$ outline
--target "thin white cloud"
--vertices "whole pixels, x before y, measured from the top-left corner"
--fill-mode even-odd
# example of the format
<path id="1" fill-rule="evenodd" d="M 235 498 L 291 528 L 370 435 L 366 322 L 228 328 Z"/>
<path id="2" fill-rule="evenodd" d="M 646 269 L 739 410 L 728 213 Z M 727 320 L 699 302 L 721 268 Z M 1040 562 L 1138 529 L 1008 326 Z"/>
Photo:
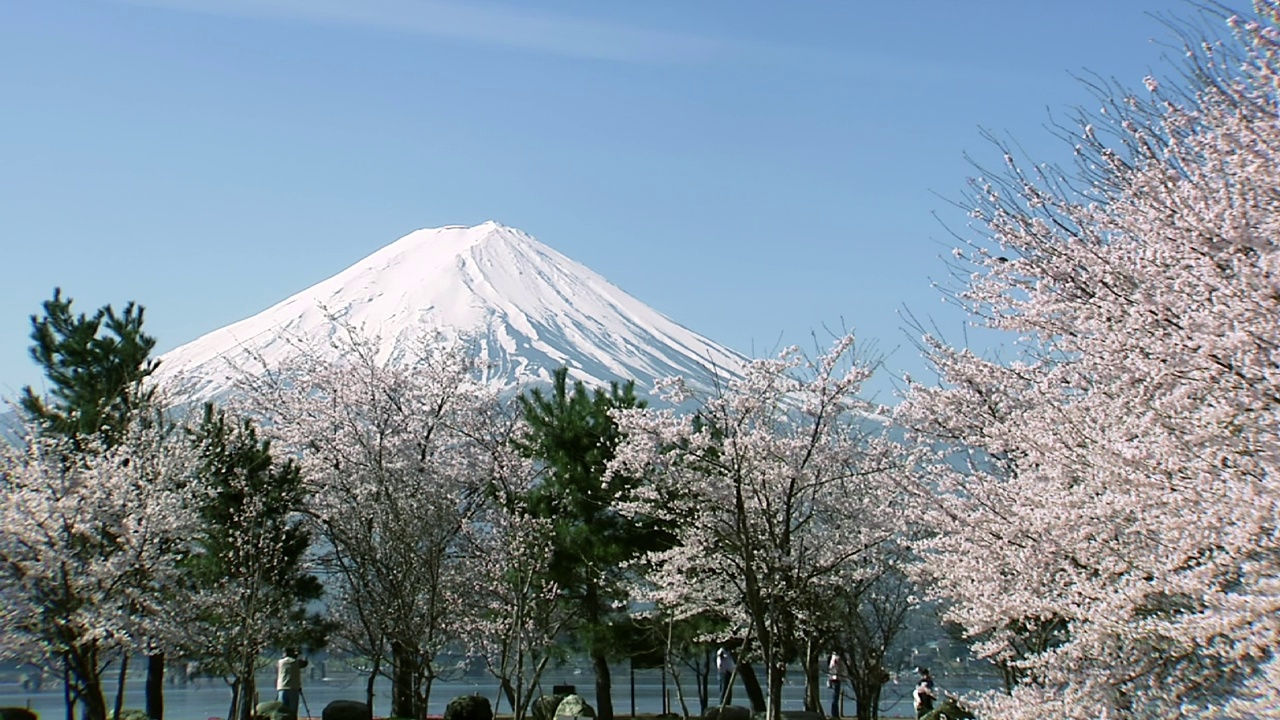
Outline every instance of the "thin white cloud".
<path id="1" fill-rule="evenodd" d="M 442 38 L 571 57 L 634 63 L 685 63 L 711 58 L 728 49 L 728 44 L 715 39 L 686 34 L 644 29 L 618 24 L 535 12 L 490 2 L 449 0 L 112 0 L 116 3 L 214 15 L 360 26 L 409 34 Z"/>

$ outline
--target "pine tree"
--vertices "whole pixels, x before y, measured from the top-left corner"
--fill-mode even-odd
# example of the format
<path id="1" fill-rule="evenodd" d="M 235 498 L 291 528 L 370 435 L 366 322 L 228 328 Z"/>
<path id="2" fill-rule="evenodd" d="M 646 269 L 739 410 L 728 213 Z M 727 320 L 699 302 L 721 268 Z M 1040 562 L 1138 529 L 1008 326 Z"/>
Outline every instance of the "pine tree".
<path id="1" fill-rule="evenodd" d="M 55 289 L 52 299 L 43 303 L 44 317 L 32 315 L 31 357 L 41 366 L 50 386 L 48 399 L 40 397 L 29 385 L 23 389 L 20 406 L 44 433 L 67 438 L 78 451 L 82 451 L 88 440 L 94 440 L 107 451 L 119 443 L 132 419 L 152 403 L 155 389 L 144 384 L 159 364 L 149 356 L 157 341 L 143 331 L 144 308 L 130 301 L 119 315 L 107 304 L 90 316 L 72 313 L 72 298 L 63 298 L 60 288 Z M 163 716 L 163 674 L 165 659 L 164 652 L 149 653 L 146 687 L 146 711 L 149 718 L 160 720 Z"/>
<path id="2" fill-rule="evenodd" d="M 188 653 L 233 678 L 232 718 L 248 719 L 253 714 L 257 663 L 266 648 L 293 645 L 321 646 L 327 628 L 317 615 L 307 611 L 307 604 L 320 598 L 323 589 L 318 579 L 307 571 L 303 563 L 312 538 L 296 514 L 305 497 L 302 474 L 291 458 L 280 462 L 273 454 L 268 440 L 260 439 L 251 420 L 230 418 L 209 403 L 199 426 L 191 432 L 199 451 L 206 499 L 199 510 L 204 526 L 195 539 L 189 566 L 197 600 L 192 602 Z"/>
<path id="3" fill-rule="evenodd" d="M 646 404 L 635 396 L 634 382 L 588 391 L 580 380 L 569 389 L 566 367 L 556 370 L 550 395 L 537 388 L 518 398 L 529 431 L 517 441 L 518 450 L 545 465 L 547 477 L 530 492 L 529 506 L 534 515 L 552 521 L 556 530 L 550 571 L 579 619 L 578 637 L 591 658 L 595 672 L 598 716 L 603 720 L 612 720 L 611 683 L 608 658 L 619 651 L 627 615 L 617 609 L 628 598 L 622 587 L 625 563 L 666 542 L 666 534 L 638 520 L 624 517 L 613 507 L 615 499 L 635 486 L 638 479 L 619 475 L 605 479 L 606 470 L 622 437 L 609 411 L 616 409 L 642 408 Z"/>
<path id="4" fill-rule="evenodd" d="M 97 436 L 108 446 L 113 445 L 127 425 L 133 413 L 151 402 L 153 391 L 142 384 L 154 371 L 159 363 L 149 357 L 156 340 L 142 331 L 145 309 L 130 302 L 121 315 L 108 304 L 91 315 L 73 315 L 71 298 L 62 298 L 61 289 L 55 289 L 52 299 L 43 303 L 44 317 L 32 316 L 31 356 L 43 369 L 50 386 L 48 399 L 40 398 L 29 385 L 22 390 L 21 406 L 45 431 L 72 439 Z"/>

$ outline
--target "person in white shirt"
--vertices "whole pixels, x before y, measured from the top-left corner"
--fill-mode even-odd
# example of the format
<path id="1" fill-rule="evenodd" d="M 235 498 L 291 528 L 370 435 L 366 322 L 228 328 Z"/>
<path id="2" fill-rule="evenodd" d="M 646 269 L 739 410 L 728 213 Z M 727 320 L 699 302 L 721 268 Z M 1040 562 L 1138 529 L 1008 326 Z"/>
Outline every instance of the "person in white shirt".
<path id="1" fill-rule="evenodd" d="M 843 678 L 848 675 L 847 670 L 840 655 L 832 651 L 828 665 L 829 676 L 828 685 L 833 690 L 830 717 L 838 719 L 841 715 L 840 711 L 841 701 L 841 686 Z"/>
<path id="2" fill-rule="evenodd" d="M 298 648 L 285 648 L 284 655 L 277 663 L 277 700 L 284 705 L 284 709 L 293 717 L 297 716 L 302 687 L 302 681 L 301 670 L 308 665 L 307 660 L 298 658 L 299 653 Z"/>
<path id="3" fill-rule="evenodd" d="M 736 663 L 731 653 L 724 646 L 717 650 L 716 665 L 719 677 L 720 693 L 720 705 L 729 705 L 732 700 L 732 685 L 733 675 L 736 667 Z"/>

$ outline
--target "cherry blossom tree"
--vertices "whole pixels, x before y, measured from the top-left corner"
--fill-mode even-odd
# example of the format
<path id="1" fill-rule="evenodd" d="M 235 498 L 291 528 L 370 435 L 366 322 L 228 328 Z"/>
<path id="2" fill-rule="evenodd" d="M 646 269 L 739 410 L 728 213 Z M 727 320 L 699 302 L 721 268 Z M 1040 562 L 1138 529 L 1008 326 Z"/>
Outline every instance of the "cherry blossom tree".
<path id="1" fill-rule="evenodd" d="M 379 356 L 377 340 L 340 320 L 330 349 L 298 345 L 295 359 L 265 374 L 245 374 L 245 410 L 259 417 L 281 445 L 298 453 L 310 490 L 307 512 L 324 542 L 319 561 L 331 585 L 330 610 L 339 621 L 339 640 L 352 650 L 376 660 L 367 690 L 371 700 L 373 677 L 387 660 L 393 687 L 391 716 L 423 717 L 433 681 L 444 671 L 435 660 L 467 621 L 463 600 L 468 584 L 468 529 L 484 506 L 493 469 L 491 457 L 477 441 L 497 404 L 497 389 L 488 381 L 486 365 L 465 338 L 425 337 L 392 367 Z"/>
<path id="2" fill-rule="evenodd" d="M 863 560 L 898 534 L 900 513 L 894 509 L 897 454 L 870 419 L 875 408 L 858 397 L 859 390 L 873 370 L 869 363 L 852 362 L 854 339 L 846 335 L 813 362 L 793 347 L 773 359 L 753 361 L 741 380 L 733 380 L 707 397 L 697 397 L 679 378 L 663 385 L 664 398 L 676 406 L 696 404 L 695 413 L 668 408 L 616 411 L 618 425 L 626 438 L 618 449 L 613 471 L 651 474 L 654 483 L 639 485 L 624 509 L 670 523 L 679 537 L 675 548 L 647 555 L 649 591 L 641 596 L 676 618 L 707 612 L 726 614 L 731 622 L 746 628 L 767 669 L 769 718 L 779 717 L 787 658 L 802 653 L 818 627 L 814 615 L 820 588 L 857 582 L 864 572 Z"/>
<path id="3" fill-rule="evenodd" d="M 648 652 L 651 661 L 660 654 L 664 673 L 669 675 L 675 687 L 675 694 L 683 715 L 688 718 L 691 714 L 689 685 L 697 704 L 697 715 L 705 715 L 713 700 L 712 678 L 716 674 L 715 655 L 722 642 L 729 640 L 725 619 L 721 614 L 705 613 L 678 618 L 666 612 L 672 608 L 656 607 L 654 612 L 639 614 L 637 626 L 659 642 L 660 653 Z M 748 696 L 754 707 L 756 701 L 748 685 Z M 764 707 L 762 694 L 758 706 Z M 745 674 L 741 674 L 745 686 L 747 682 Z M 735 666 L 735 671 L 741 672 L 742 668 Z M 758 683 L 755 692 L 759 692 Z"/>
<path id="4" fill-rule="evenodd" d="M 1217 717 L 1229 703 L 1241 717 L 1278 717 L 1273 685 L 1280 644 L 1280 567 L 1277 421 L 1280 417 L 1280 294 L 1277 290 L 1280 165 L 1280 125 L 1275 88 L 1280 77 L 1280 4 L 1265 0 L 1249 18 L 1231 17 L 1226 38 L 1188 44 L 1189 71 L 1182 89 L 1148 78 L 1141 93 L 1104 94 L 1104 111 L 1081 122 L 1077 174 L 1021 163 L 1007 153 L 1007 171 L 975 181 L 969 204 L 980 233 L 955 253 L 963 280 L 955 295 L 984 325 L 1016 335 L 1015 358 L 998 362 L 926 337 L 924 345 L 942 380 L 936 388 L 913 382 L 897 417 L 921 450 L 923 517 L 937 532 L 920 546 L 923 576 L 984 654 L 1010 667 L 1011 693 L 985 698 L 985 716 L 994 718 Z"/>
<path id="5" fill-rule="evenodd" d="M 86 720 L 105 720 L 108 714 L 101 677 L 106 666 L 126 653 L 147 648 L 157 634 L 157 623 L 169 610 L 167 587 L 179 576 L 179 566 L 193 523 L 190 500 L 192 457 L 184 438 L 153 418 L 135 419 L 116 428 L 110 448 L 89 437 L 69 438 L 30 431 L 23 448 L 0 443 L 0 494 L 7 499 L 0 511 L 0 632 L 4 652 L 41 655 L 47 664 L 62 664 L 67 685 L 69 717 L 72 703 L 83 703 Z"/>
<path id="6" fill-rule="evenodd" d="M 840 679 L 841 685 L 847 684 L 853 692 L 855 715 L 859 720 L 872 720 L 879 717 L 880 696 L 883 686 L 889 679 L 886 658 L 910 623 L 918 589 L 908 576 L 907 569 L 914 562 L 905 544 L 910 535 L 905 534 L 863 556 L 858 579 L 827 588 L 820 599 L 822 611 L 817 618 L 825 648 L 840 654 L 847 676 Z"/>
<path id="7" fill-rule="evenodd" d="M 467 612 L 475 618 L 465 636 L 472 653 L 483 660 L 490 673 L 499 681 L 501 697 L 506 699 L 516 720 L 524 718 L 539 695 L 539 682 L 553 654 L 560 635 L 569 625 L 572 618 L 569 608 L 562 600 L 559 586 L 551 578 L 550 567 L 554 530 L 549 521 L 532 516 L 518 504 L 504 505 L 496 503 L 483 524 L 476 524 L 473 551 L 480 562 L 474 563 L 473 581 Z"/>
<path id="8" fill-rule="evenodd" d="M 511 403 L 491 403 L 484 410 L 485 421 L 463 429 L 484 460 L 481 474 L 486 484 L 486 502 L 465 528 L 462 561 L 466 585 L 458 591 L 460 641 L 471 657 L 479 659 L 499 682 L 495 711 L 505 697 L 516 720 L 526 717 L 540 690 L 540 679 L 573 615 L 551 573 L 555 528 L 549 520 L 537 517 L 529 508 L 529 491 L 541 478 L 536 464 L 519 450 L 514 440 L 526 432 L 522 416 Z"/>

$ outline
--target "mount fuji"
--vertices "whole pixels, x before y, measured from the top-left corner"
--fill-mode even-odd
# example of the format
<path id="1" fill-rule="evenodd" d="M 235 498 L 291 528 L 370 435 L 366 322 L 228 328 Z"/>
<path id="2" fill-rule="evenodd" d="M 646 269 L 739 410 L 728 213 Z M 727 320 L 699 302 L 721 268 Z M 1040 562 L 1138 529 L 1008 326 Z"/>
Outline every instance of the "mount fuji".
<path id="1" fill-rule="evenodd" d="M 230 392 L 239 367 L 273 369 L 288 361 L 302 345 L 324 351 L 340 320 L 378 339 L 379 360 L 393 365 L 409 343 L 430 331 L 470 333 L 488 356 L 510 371 L 504 382 L 550 379 L 553 369 L 568 366 L 570 377 L 593 387 L 634 378 L 642 389 L 664 376 L 681 375 L 695 385 L 708 386 L 713 375 L 738 377 L 747 358 L 680 325 L 609 283 L 606 279 L 519 230 L 488 221 L 475 227 L 452 226 L 414 231 L 337 274 L 253 316 L 207 334 L 162 355 L 155 379 L 172 386 L 180 397 L 193 401 L 215 398 Z"/>

